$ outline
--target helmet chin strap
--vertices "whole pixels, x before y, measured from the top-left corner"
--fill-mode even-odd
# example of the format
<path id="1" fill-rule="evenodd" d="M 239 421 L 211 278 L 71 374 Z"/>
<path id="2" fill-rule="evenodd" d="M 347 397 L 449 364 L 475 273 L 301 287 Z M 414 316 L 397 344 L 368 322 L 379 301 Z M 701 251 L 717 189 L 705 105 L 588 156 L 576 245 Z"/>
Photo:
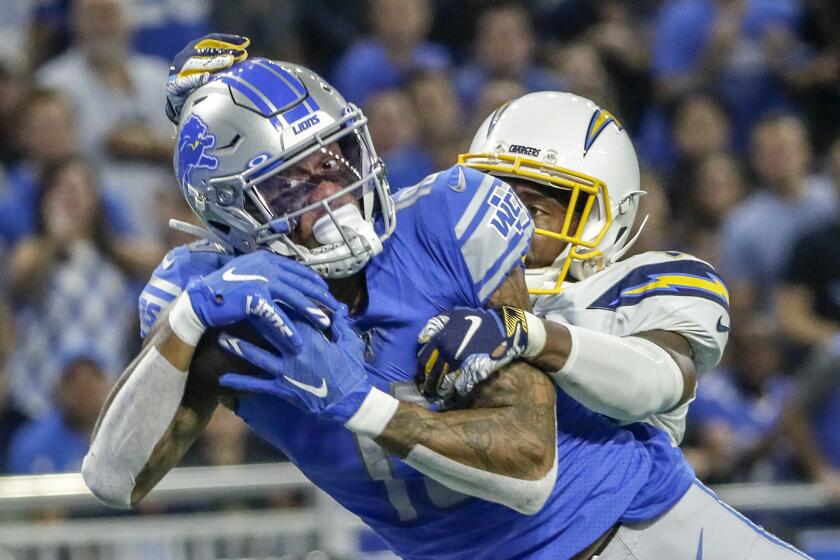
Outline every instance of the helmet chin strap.
<path id="1" fill-rule="evenodd" d="M 537 268 L 525 268 L 525 279 L 528 290 L 536 290 L 549 288 L 553 287 L 556 282 L 557 277 L 561 269 L 552 265 L 552 266 Z"/>
<path id="2" fill-rule="evenodd" d="M 222 241 L 209 230 L 190 223 L 175 219 L 170 219 L 168 223 L 169 228 L 178 231 L 209 241 L 229 250 L 229 245 Z"/>

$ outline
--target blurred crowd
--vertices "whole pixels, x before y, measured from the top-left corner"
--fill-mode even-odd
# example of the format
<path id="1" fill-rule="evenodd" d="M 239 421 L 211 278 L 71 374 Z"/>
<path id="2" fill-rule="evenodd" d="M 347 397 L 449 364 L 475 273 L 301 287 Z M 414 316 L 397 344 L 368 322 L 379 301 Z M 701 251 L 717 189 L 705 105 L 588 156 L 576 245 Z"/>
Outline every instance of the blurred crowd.
<path id="1" fill-rule="evenodd" d="M 189 40 L 212 30 L 250 36 L 252 54 L 297 62 L 315 68 L 368 114 L 372 136 L 395 188 L 412 185 L 431 172 L 453 165 L 482 120 L 501 104 L 528 91 L 563 89 L 592 99 L 618 116 L 633 138 L 643 166 L 643 211 L 650 219 L 634 251 L 679 250 L 712 262 L 731 287 L 731 312 L 731 343 L 721 366 L 701 380 L 684 447 L 699 476 L 710 482 L 814 479 L 840 500 L 840 309 L 840 34 L 840 4 L 827 0 L 533 0 L 529 2 L 414 0 L 239 0 L 0 0 L 0 260 L 0 464 L 6 473 L 77 471 L 107 389 L 139 346 L 136 300 L 139 290 L 168 248 L 190 240 L 166 227 L 168 218 L 191 219 L 171 172 L 172 130 L 162 111 L 168 62 Z M 192 464 L 224 464 L 275 457 L 254 444 L 234 417 L 221 415 L 191 457 Z"/>

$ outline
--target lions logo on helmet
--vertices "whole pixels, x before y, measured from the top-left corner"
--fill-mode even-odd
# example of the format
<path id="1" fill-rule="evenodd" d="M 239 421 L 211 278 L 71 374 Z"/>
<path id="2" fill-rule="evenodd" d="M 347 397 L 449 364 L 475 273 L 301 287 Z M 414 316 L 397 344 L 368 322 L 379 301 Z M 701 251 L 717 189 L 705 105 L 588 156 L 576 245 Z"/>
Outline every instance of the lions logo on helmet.
<path id="1" fill-rule="evenodd" d="M 253 57 L 211 77 L 185 100 L 177 137 L 175 169 L 183 194 L 206 229 L 200 233 L 234 253 L 265 249 L 293 258 L 329 278 L 346 277 L 359 271 L 371 257 L 382 250 L 382 243 L 395 229 L 395 211 L 383 163 L 375 151 L 362 110 L 349 103 L 318 75 L 299 65 Z M 329 161 L 328 180 L 320 172 L 301 177 L 297 167 L 311 156 Z M 311 228 L 315 239 L 305 243 L 294 237 L 302 216 L 310 212 L 321 213 Z M 341 189 L 322 200 L 311 195 L 323 181 Z"/>
<path id="2" fill-rule="evenodd" d="M 217 138 L 208 132 L 208 127 L 197 115 L 193 114 L 184 123 L 179 139 L 178 152 L 178 174 L 181 185 L 190 185 L 192 174 L 195 168 L 204 168 L 210 170 L 214 170 L 218 168 L 219 161 L 217 157 L 207 154 L 207 150 L 214 147 Z"/>

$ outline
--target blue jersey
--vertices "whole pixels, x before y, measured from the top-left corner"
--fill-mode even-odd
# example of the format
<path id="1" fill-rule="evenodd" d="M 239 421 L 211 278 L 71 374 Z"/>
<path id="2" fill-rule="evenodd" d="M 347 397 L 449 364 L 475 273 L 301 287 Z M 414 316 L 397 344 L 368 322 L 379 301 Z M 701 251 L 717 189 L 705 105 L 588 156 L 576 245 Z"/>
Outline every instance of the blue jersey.
<path id="1" fill-rule="evenodd" d="M 378 532 L 398 555 L 411 559 L 473 559 L 490 555 L 495 558 L 570 558 L 620 520 L 650 519 L 669 509 L 689 488 L 694 475 L 664 433 L 643 425 L 622 428 L 557 391 L 558 479 L 552 495 L 539 513 L 528 517 L 504 506 L 454 492 L 416 471 L 368 439 L 354 435 L 342 426 L 316 418 L 273 396 L 258 395 L 241 397 L 236 411 L 258 434 L 281 450 L 315 483 Z M 534 228 L 531 219 L 510 187 L 500 180 L 457 165 L 395 195 L 398 225 L 382 251 L 364 269 L 370 305 L 354 319 L 357 329 L 367 342 L 372 384 L 404 400 L 421 399 L 413 384 L 417 334 L 432 315 L 456 306 L 483 306 L 514 268 L 521 266 Z M 183 283 L 192 269 L 164 274 L 159 269 L 153 279 Z M 188 267 L 196 255 L 184 255 Z"/>

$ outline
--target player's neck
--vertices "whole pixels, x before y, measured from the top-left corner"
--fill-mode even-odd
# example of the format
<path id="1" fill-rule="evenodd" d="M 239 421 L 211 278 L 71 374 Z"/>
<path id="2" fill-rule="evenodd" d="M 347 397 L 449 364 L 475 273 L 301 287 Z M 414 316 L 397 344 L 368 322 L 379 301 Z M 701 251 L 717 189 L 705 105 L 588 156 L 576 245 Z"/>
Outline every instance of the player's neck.
<path id="1" fill-rule="evenodd" d="M 330 291 L 339 301 L 347 305 L 350 310 L 351 315 L 360 313 L 367 307 L 368 299 L 367 289 L 365 279 L 365 271 L 363 270 L 358 273 L 346 278 L 332 279 L 328 280 Z"/>

